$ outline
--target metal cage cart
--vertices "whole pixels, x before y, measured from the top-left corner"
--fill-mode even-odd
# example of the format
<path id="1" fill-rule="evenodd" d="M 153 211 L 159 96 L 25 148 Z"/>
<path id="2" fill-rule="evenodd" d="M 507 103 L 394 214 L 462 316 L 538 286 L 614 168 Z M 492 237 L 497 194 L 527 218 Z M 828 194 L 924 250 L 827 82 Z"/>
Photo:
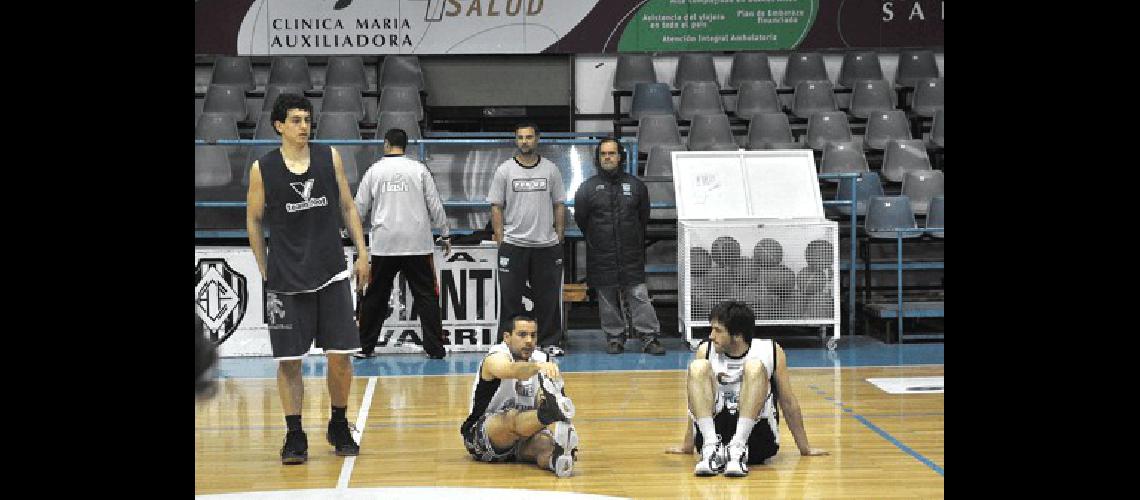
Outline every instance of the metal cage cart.
<path id="1" fill-rule="evenodd" d="M 786 325 L 819 325 L 821 339 L 825 339 L 828 350 L 835 350 L 840 335 L 839 238 L 838 224 L 825 218 L 812 152 L 805 150 L 771 150 L 716 152 L 672 152 L 678 215 L 678 256 L 679 324 L 692 350 L 703 338 L 693 338 L 693 328 L 709 327 L 708 314 L 721 301 L 733 299 L 747 302 L 755 313 L 757 326 Z M 831 325 L 833 336 L 826 337 L 826 327 Z"/>

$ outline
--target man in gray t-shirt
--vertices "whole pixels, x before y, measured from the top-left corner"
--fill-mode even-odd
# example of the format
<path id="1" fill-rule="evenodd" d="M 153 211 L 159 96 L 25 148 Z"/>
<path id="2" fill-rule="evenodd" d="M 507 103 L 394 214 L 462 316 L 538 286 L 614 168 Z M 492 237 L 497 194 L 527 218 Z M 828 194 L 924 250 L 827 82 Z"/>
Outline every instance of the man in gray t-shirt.
<path id="1" fill-rule="evenodd" d="M 511 330 L 504 322 L 523 311 L 522 296 L 528 280 L 538 324 L 538 342 L 550 355 L 559 356 L 565 353 L 560 346 L 562 327 L 562 243 L 565 226 L 565 195 L 561 172 L 551 161 L 537 154 L 538 128 L 528 123 L 516 126 L 516 144 L 520 152 L 497 167 L 487 199 L 492 205 L 492 220 L 495 241 L 499 243 L 498 256 L 498 277 L 500 291 L 499 332 Z"/>

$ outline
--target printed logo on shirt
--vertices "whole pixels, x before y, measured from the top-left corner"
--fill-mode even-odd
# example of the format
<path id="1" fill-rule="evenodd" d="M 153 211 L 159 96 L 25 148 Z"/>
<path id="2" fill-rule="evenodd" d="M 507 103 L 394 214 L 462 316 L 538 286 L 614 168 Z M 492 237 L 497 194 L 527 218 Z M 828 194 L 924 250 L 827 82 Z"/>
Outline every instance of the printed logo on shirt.
<path id="1" fill-rule="evenodd" d="M 595 187 L 595 189 L 596 191 L 605 190 L 606 186 L 604 184 L 600 184 Z"/>
<path id="2" fill-rule="evenodd" d="M 398 181 L 387 181 L 383 183 L 381 192 L 405 192 L 409 191 L 407 184 L 403 179 Z"/>
<path id="3" fill-rule="evenodd" d="M 513 179 L 513 191 L 516 192 L 548 191 L 548 179 L 544 178 L 527 178 L 525 179 Z"/>
<path id="4" fill-rule="evenodd" d="M 296 182 L 289 183 L 293 189 L 304 201 L 297 203 L 286 203 L 285 206 L 287 212 L 291 213 L 309 209 L 315 207 L 320 207 L 327 206 L 327 197 L 323 196 L 319 198 L 310 199 L 311 194 L 315 179 L 307 179 L 304 183 Z"/>
<path id="5" fill-rule="evenodd" d="M 499 266 L 501 271 L 505 271 L 509 264 L 509 257 L 499 257 Z"/>
<path id="6" fill-rule="evenodd" d="M 623 193 L 626 196 L 631 196 L 631 185 L 628 183 L 622 183 Z"/>

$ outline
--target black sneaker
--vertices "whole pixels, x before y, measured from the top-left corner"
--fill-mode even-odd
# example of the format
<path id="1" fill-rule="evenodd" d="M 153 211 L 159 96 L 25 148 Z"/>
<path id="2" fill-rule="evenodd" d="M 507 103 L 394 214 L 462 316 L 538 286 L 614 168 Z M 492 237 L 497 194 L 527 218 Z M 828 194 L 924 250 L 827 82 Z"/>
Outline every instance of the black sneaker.
<path id="1" fill-rule="evenodd" d="M 441 360 L 445 358 L 446 354 L 434 355 L 430 353 L 425 353 L 425 355 L 428 359 Z"/>
<path id="2" fill-rule="evenodd" d="M 537 414 L 540 422 L 546 424 L 558 421 L 569 422 L 575 413 L 575 408 L 569 397 L 565 396 L 563 381 L 551 379 L 540 372 L 538 388 L 535 396 Z"/>
<path id="3" fill-rule="evenodd" d="M 281 452 L 282 463 L 286 465 L 299 464 L 304 464 L 307 460 L 307 437 L 304 431 L 288 431 Z"/>
<path id="4" fill-rule="evenodd" d="M 619 354 L 624 351 L 624 347 L 622 343 L 617 341 L 610 341 L 606 351 L 609 354 Z"/>
<path id="5" fill-rule="evenodd" d="M 360 351 L 362 352 L 357 352 L 353 354 L 353 357 L 357 359 L 368 359 L 376 357 L 378 355 L 374 352 L 366 352 Z"/>
<path id="6" fill-rule="evenodd" d="M 662 346 L 658 340 L 655 339 L 645 344 L 644 348 L 644 352 L 653 355 L 663 355 L 666 353 L 666 349 Z"/>
<path id="7" fill-rule="evenodd" d="M 336 456 L 355 456 L 359 454 L 359 447 L 352 435 L 349 425 L 347 421 L 342 421 L 338 422 L 330 420 L 326 437 L 330 445 L 334 446 Z"/>

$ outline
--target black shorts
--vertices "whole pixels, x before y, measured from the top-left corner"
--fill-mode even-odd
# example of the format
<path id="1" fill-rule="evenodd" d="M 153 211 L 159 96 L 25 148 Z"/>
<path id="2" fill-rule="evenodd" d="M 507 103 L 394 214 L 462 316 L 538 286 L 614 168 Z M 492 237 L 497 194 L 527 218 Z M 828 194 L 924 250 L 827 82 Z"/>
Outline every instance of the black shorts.
<path id="1" fill-rule="evenodd" d="M 266 299 L 268 326 L 273 357 L 277 359 L 299 359 L 307 353 L 314 342 L 327 353 L 351 353 L 360 349 L 360 342 L 353 307 L 349 279 L 341 279 L 313 292 L 292 294 L 267 292 Z"/>
<path id="2" fill-rule="evenodd" d="M 762 418 L 757 419 L 748 440 L 748 464 L 760 464 L 777 453 L 779 448 L 778 443 L 767 418 Z M 723 444 L 727 446 L 736 432 L 738 414 L 727 411 L 721 411 L 713 416 L 714 424 Z M 703 444 L 703 438 L 696 423 L 692 421 L 694 436 L 694 449 L 699 452 Z"/>
<path id="3" fill-rule="evenodd" d="M 484 414 L 463 434 L 465 449 L 477 460 L 485 462 L 512 462 L 517 460 L 518 447 L 524 441 L 520 439 L 506 450 L 499 450 L 494 447 L 485 431 L 485 425 L 486 419 L 495 414 Z"/>

